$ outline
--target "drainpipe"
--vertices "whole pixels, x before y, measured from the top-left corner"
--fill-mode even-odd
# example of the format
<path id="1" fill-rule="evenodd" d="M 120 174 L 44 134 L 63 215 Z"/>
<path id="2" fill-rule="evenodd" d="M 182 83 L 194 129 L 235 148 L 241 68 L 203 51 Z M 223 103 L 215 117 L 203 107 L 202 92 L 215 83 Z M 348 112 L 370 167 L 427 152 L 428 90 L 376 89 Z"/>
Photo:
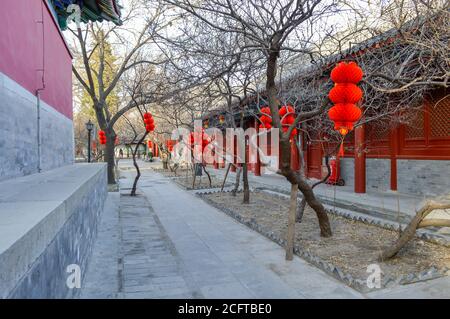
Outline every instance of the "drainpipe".
<path id="1" fill-rule="evenodd" d="M 41 168 L 41 147 L 40 128 L 40 107 L 40 90 L 42 89 L 38 89 L 37 91 L 36 89 L 37 105 L 37 150 L 38 156 L 37 169 L 38 173 L 40 173 L 42 169 Z"/>
<path id="2" fill-rule="evenodd" d="M 40 92 L 45 89 L 45 47 L 44 12 L 44 5 L 41 1 L 41 20 L 36 22 L 42 24 L 42 69 L 37 69 L 36 72 L 42 72 L 42 86 L 36 90 L 37 106 L 37 151 L 38 155 L 37 170 L 39 174 L 42 170 L 41 165 L 41 139 L 40 135 L 41 135 L 40 123 L 41 115 L 40 116 L 41 110 L 41 105 Z"/>

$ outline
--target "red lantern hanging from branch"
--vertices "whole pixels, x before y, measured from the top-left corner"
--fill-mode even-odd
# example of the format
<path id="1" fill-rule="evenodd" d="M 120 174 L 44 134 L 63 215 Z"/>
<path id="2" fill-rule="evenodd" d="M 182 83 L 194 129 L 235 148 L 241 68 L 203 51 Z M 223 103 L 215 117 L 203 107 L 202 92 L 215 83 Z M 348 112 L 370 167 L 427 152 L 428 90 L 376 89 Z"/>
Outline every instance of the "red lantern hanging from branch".
<path id="1" fill-rule="evenodd" d="M 143 115 L 145 126 L 147 132 L 151 132 L 154 131 L 155 127 L 154 120 L 151 114 L 147 112 L 143 114 Z"/>
<path id="2" fill-rule="evenodd" d="M 340 62 L 335 66 L 331 72 L 331 79 L 336 83 L 329 93 L 329 97 L 332 102 L 336 103 L 328 112 L 328 116 L 334 123 L 334 129 L 338 131 L 343 136 L 353 129 L 355 123 L 360 119 L 362 112 L 355 104 L 361 99 L 363 94 L 361 89 L 356 84 L 363 78 L 363 72 L 355 62 Z"/>
<path id="3" fill-rule="evenodd" d="M 361 99 L 363 94 L 361 89 L 356 85 L 352 83 L 337 83 L 331 90 L 328 95 L 330 100 L 335 104 L 340 103 L 348 103 L 355 104 Z"/>
<path id="4" fill-rule="evenodd" d="M 336 83 L 351 83 L 356 84 L 361 81 L 363 76 L 363 72 L 361 68 L 354 62 L 340 62 L 335 66 L 331 72 L 331 80 Z"/>
<path id="5" fill-rule="evenodd" d="M 360 119 L 362 112 L 360 108 L 353 104 L 348 104 L 340 103 L 335 105 L 328 111 L 328 115 L 330 119 L 334 122 L 334 129 L 338 131 L 341 135 L 345 135 L 353 129 L 354 123 Z"/>
<path id="6" fill-rule="evenodd" d="M 147 143 L 148 147 L 148 148 L 152 148 L 153 146 L 152 140 L 151 142 L 149 139 Z"/>
<path id="7" fill-rule="evenodd" d="M 99 139 L 99 143 L 103 145 L 106 144 L 107 141 L 105 132 L 103 130 L 99 130 L 98 135 Z"/>
<path id="8" fill-rule="evenodd" d="M 210 137 L 204 132 L 203 128 L 201 132 L 195 131 L 190 133 L 190 142 L 191 148 L 194 148 L 196 144 L 195 143 L 199 141 L 201 141 L 202 149 L 203 152 L 206 147 L 211 141 Z"/>
<path id="9" fill-rule="evenodd" d="M 262 114 L 259 119 L 262 124 L 259 125 L 259 128 L 262 129 L 271 129 L 272 127 L 272 119 L 270 109 L 269 107 L 262 107 L 260 111 Z"/>

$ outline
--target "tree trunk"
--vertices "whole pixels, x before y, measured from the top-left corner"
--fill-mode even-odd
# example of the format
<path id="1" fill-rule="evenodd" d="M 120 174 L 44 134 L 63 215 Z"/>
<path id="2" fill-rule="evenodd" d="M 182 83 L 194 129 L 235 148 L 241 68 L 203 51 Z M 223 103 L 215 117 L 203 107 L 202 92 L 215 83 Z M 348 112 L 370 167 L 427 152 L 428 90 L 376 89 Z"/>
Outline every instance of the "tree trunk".
<path id="1" fill-rule="evenodd" d="M 322 238 L 323 237 L 331 237 L 332 235 L 331 228 L 325 208 L 315 196 L 311 186 L 307 183 L 306 179 L 297 172 L 293 171 L 290 166 L 291 145 L 288 137 L 284 137 L 280 128 L 280 146 L 281 166 L 280 173 L 292 184 L 298 184 L 298 189 L 302 192 L 303 196 L 308 204 L 316 213 L 319 223 Z M 273 122 L 279 126 L 280 122 L 278 111 L 279 102 L 276 97 L 277 93 L 277 89 L 275 81 L 277 70 L 277 60 L 279 56 L 280 49 L 274 44 L 269 53 L 266 72 L 266 90 L 273 119 Z"/>
<path id="2" fill-rule="evenodd" d="M 137 166 L 136 157 L 134 153 L 133 156 L 133 164 L 135 168 L 137 173 L 133 183 L 132 189 L 130 195 L 131 196 L 136 196 L 136 190 L 138 181 L 141 175 L 140 170 L 138 164 Z"/>
<path id="3" fill-rule="evenodd" d="M 250 194 L 248 178 L 248 169 L 247 164 L 245 161 L 243 164 L 242 170 L 243 168 L 243 203 L 245 204 L 249 204 Z"/>
<path id="4" fill-rule="evenodd" d="M 114 152 L 115 146 L 115 138 L 116 136 L 113 130 L 109 131 L 111 132 L 106 131 L 105 133 L 107 136 L 106 146 L 105 153 L 105 160 L 107 163 L 107 172 L 108 184 L 116 184 L 115 175 L 115 156 Z"/>
<path id="5" fill-rule="evenodd" d="M 237 167 L 236 177 L 235 181 L 235 185 L 233 190 L 232 193 L 233 197 L 234 195 L 235 197 L 238 190 L 240 182 L 240 178 L 242 170 L 242 168 L 241 167 Z"/>
<path id="6" fill-rule="evenodd" d="M 136 160 L 136 155 L 138 151 L 139 147 L 139 145 L 143 142 L 147 135 L 147 131 L 141 138 L 138 142 L 132 154 L 133 158 L 133 164 L 136 169 L 137 174 L 133 183 L 132 189 L 130 195 L 131 196 L 136 196 L 136 192 L 137 186 L 138 181 L 141 175 L 139 167 Z"/>
<path id="7" fill-rule="evenodd" d="M 288 219 L 288 225 L 286 245 L 286 260 L 292 260 L 294 251 L 295 231 L 296 214 L 297 208 L 297 201 L 298 185 L 292 184 L 291 186 L 290 203 Z"/>
<path id="8" fill-rule="evenodd" d="M 327 173 L 325 177 L 321 180 L 313 184 L 311 187 L 312 190 L 317 186 L 327 181 L 329 177 L 331 174 L 331 168 L 329 164 L 329 156 L 325 156 L 325 161 L 327 169 Z M 302 198 L 302 200 L 297 211 L 297 215 L 296 218 L 297 222 L 301 223 L 306 206 L 306 202 L 305 198 Z M 301 171 L 300 175 L 304 178 L 304 173 L 303 175 Z"/>
<path id="9" fill-rule="evenodd" d="M 227 168 L 224 178 L 221 189 L 221 191 L 222 193 L 226 182 L 227 177 L 230 170 L 232 164 L 230 162 L 227 167 Z"/>
<path id="10" fill-rule="evenodd" d="M 378 258 L 381 262 L 382 261 L 389 259 L 395 256 L 414 236 L 418 228 L 428 227 L 431 226 L 450 227 L 450 220 L 446 219 L 423 219 L 433 211 L 437 209 L 450 209 L 450 204 L 445 204 L 427 203 L 418 211 L 414 217 L 407 226 L 395 243 L 391 246 L 382 251 Z"/>
<path id="11" fill-rule="evenodd" d="M 202 165 L 201 163 L 203 170 L 207 176 L 208 177 L 209 185 L 210 189 L 212 186 L 212 182 L 211 177 L 209 173 L 206 169 L 206 167 L 203 163 Z"/>

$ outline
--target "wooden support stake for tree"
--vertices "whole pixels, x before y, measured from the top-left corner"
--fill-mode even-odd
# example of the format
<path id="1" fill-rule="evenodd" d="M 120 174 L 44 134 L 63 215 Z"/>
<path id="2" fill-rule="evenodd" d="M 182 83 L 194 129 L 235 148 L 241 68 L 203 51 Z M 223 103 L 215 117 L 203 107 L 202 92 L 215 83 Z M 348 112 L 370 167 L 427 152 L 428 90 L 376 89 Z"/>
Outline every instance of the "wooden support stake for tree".
<path id="1" fill-rule="evenodd" d="M 224 179 L 222 183 L 221 191 L 222 193 L 226 182 L 227 177 L 230 170 L 232 164 L 230 162 L 227 167 L 226 173 L 225 174 Z"/>
<path id="2" fill-rule="evenodd" d="M 286 260 L 292 260 L 293 258 L 294 249 L 295 231 L 296 216 L 297 206 L 297 202 L 298 184 L 291 184 L 290 203 L 288 219 L 288 227 L 286 245 Z"/>

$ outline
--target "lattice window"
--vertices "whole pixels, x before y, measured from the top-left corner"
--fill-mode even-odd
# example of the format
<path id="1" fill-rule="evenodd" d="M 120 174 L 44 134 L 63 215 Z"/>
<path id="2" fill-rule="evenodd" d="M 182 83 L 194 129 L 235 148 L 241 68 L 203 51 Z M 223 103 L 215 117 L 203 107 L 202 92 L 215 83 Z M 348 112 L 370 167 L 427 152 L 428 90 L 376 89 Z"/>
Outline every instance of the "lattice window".
<path id="1" fill-rule="evenodd" d="M 436 98 L 430 101 L 431 103 L 429 110 L 430 118 L 430 136 L 436 138 L 446 137 L 450 137 L 450 96 L 446 96 L 445 98 L 439 98 L 441 99 Z"/>
<path id="2" fill-rule="evenodd" d="M 390 132 L 389 125 L 385 123 L 378 122 L 374 122 L 366 126 L 366 139 L 368 142 L 372 141 L 376 142 L 381 141 L 385 141 L 389 140 L 389 134 Z"/>
<path id="3" fill-rule="evenodd" d="M 424 136 L 424 115 L 423 111 L 420 110 L 414 114 L 412 119 L 411 120 L 406 126 L 406 138 L 423 138 Z"/>

